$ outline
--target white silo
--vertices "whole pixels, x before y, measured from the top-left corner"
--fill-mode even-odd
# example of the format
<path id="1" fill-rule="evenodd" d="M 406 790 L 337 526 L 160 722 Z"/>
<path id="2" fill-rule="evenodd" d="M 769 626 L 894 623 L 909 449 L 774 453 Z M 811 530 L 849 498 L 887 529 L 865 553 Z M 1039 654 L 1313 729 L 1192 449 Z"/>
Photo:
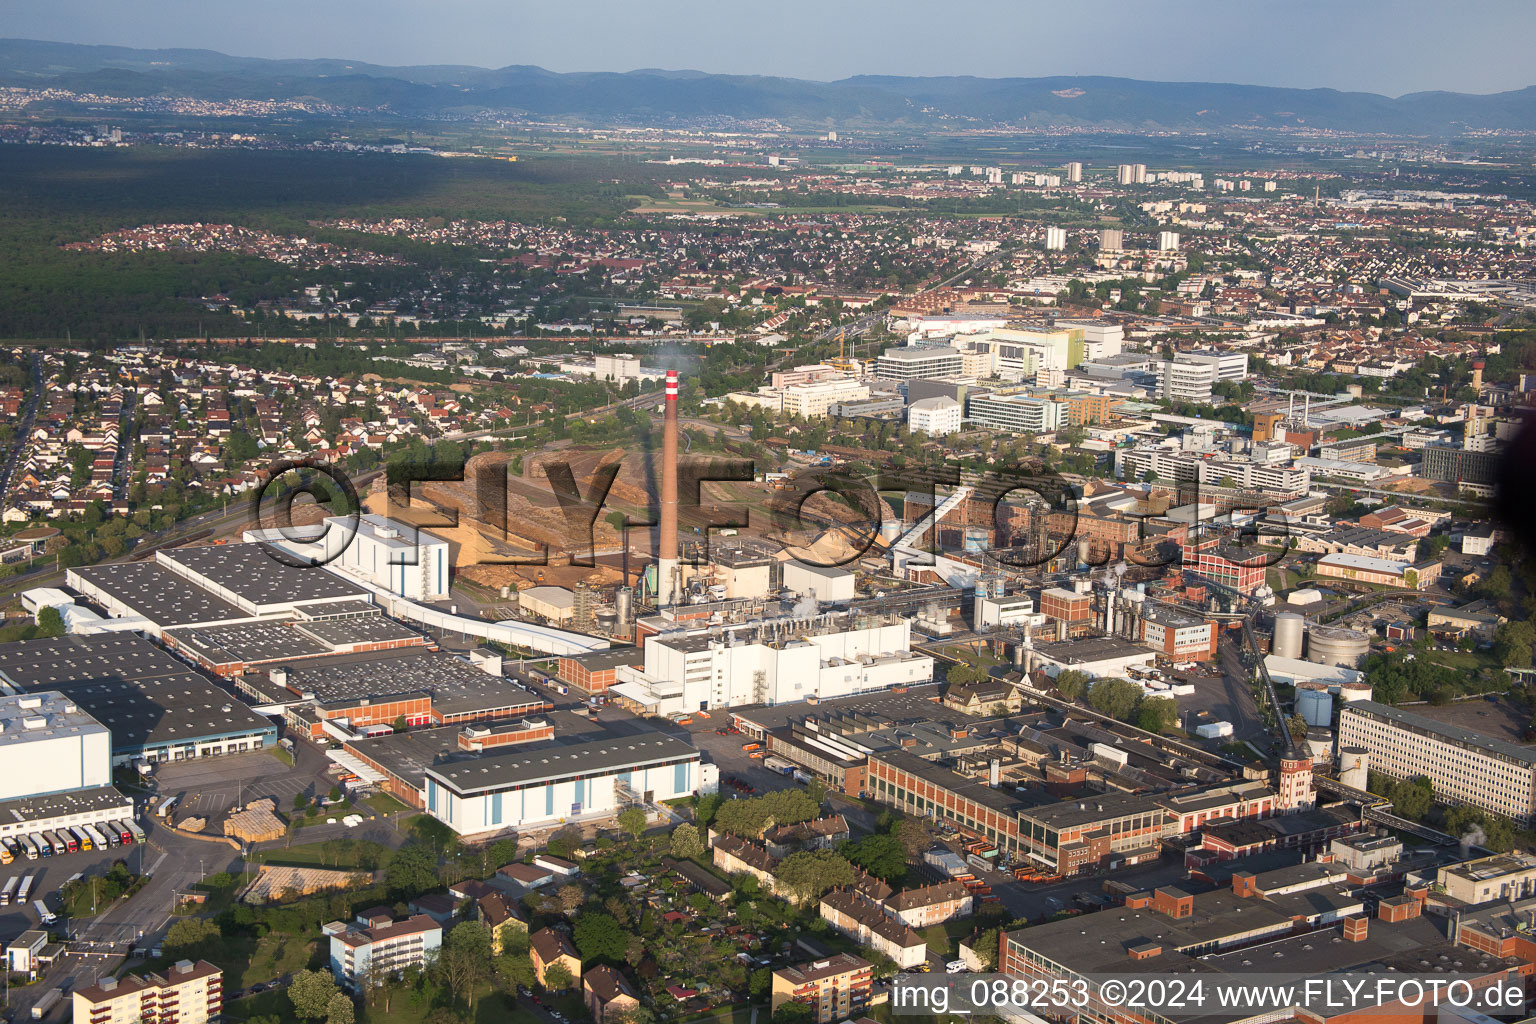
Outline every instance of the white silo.
<path id="1" fill-rule="evenodd" d="M 1367 791 L 1369 770 L 1369 751 L 1362 747 L 1344 747 L 1339 750 L 1339 779 L 1343 785 L 1362 791 Z"/>
<path id="2" fill-rule="evenodd" d="M 1302 657 L 1305 620 L 1302 616 L 1292 612 L 1281 612 L 1275 616 L 1271 653 L 1279 657 L 1298 660 Z"/>
<path id="3" fill-rule="evenodd" d="M 1332 721 L 1332 697 L 1328 692 L 1320 690 L 1297 690 L 1296 695 L 1296 710 L 1310 727 L 1328 728 Z"/>

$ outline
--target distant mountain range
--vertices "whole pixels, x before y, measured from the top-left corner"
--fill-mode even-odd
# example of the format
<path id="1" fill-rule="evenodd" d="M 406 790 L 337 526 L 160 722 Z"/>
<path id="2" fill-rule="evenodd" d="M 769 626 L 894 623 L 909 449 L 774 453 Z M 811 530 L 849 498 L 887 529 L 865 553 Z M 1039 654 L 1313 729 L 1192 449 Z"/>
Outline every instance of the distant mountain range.
<path id="1" fill-rule="evenodd" d="M 386 109 L 404 115 L 425 117 L 490 109 L 539 115 L 614 120 L 774 119 L 804 125 L 923 125 L 954 118 L 1037 127 L 1096 127 L 1129 131 L 1318 128 L 1349 132 L 1442 136 L 1487 129 L 1536 130 L 1536 87 L 1491 95 L 1427 92 L 1393 98 L 1367 93 L 1203 83 L 1152 82 L 1106 77 L 1014 78 L 859 76 L 829 83 L 767 76 L 720 75 L 686 71 L 640 70 L 624 73 L 556 73 L 528 65 L 489 69 L 465 66 L 389 67 L 336 59 L 280 60 L 234 57 L 207 50 L 153 50 L 0 39 L 0 85 L 44 87 L 127 96 L 300 100 L 309 98 L 343 106 Z"/>

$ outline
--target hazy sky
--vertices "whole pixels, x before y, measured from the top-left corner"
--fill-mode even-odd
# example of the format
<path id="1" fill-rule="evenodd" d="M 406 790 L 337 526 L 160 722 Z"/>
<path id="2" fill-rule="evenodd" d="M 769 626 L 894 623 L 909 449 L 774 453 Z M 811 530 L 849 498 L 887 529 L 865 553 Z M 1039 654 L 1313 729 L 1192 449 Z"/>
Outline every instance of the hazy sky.
<path id="1" fill-rule="evenodd" d="M 1371 91 L 1393 95 L 1430 89 L 1488 93 L 1536 84 L 1529 43 L 1536 34 L 1536 4 L 1525 0 L 1076 0 L 781 0 L 749 4 L 736 0 L 442 0 L 0 0 L 0 34 L 11 37 L 146 47 L 197 47 L 260 57 L 337 57 L 387 64 L 537 65 L 557 71 L 662 68 L 777 75 L 826 80 L 857 74 L 1020 76 L 1103 74 L 1158 80 L 1214 81 Z"/>

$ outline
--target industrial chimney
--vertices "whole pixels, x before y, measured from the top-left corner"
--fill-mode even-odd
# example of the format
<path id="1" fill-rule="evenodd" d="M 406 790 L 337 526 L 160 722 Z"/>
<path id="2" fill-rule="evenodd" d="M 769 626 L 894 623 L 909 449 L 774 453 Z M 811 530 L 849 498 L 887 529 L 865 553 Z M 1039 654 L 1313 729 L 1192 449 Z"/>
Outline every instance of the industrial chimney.
<path id="1" fill-rule="evenodd" d="M 661 607 L 672 604 L 676 597 L 678 570 L 678 415 L 677 410 L 678 388 L 678 375 L 676 370 L 668 370 L 666 374 L 659 533 L 658 544 L 657 605 Z"/>

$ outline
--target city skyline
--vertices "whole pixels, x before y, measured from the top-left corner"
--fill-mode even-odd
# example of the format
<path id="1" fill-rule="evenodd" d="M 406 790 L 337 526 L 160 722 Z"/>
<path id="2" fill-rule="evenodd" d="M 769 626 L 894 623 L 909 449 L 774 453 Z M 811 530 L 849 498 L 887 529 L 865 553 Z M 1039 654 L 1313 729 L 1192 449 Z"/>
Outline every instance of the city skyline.
<path id="1" fill-rule="evenodd" d="M 1201 0 L 1175 10 L 1107 0 L 1096 19 L 1066 8 L 965 0 L 936 22 L 922 4 L 846 4 L 833 9 L 792 0 L 771 16 L 726 15 L 693 0 L 677 3 L 663 13 L 601 0 L 557 9 L 503 10 L 482 0 L 462 0 L 435 6 L 429 22 L 416 7 L 395 0 L 367 5 L 345 0 L 317 7 L 283 0 L 254 9 L 210 7 L 181 0 L 153 5 L 74 0 L 45 5 L 30 0 L 10 6 L 7 36 L 96 45 L 210 49 L 234 55 L 280 59 L 332 57 L 384 65 L 456 64 L 483 67 L 534 65 L 553 71 L 624 71 L 652 68 L 832 81 L 859 75 L 963 76 L 994 78 L 1097 75 L 1157 81 L 1208 82 L 1369 92 L 1392 96 L 1435 90 L 1482 94 L 1522 89 L 1534 83 L 1519 45 L 1536 27 L 1536 10 L 1494 1 L 1465 5 L 1466 16 L 1448 24 L 1428 3 L 1365 2 L 1342 6 L 1304 0 L 1269 15 L 1255 41 L 1255 21 L 1234 18 L 1230 6 Z M 1481 26 L 1493 16 L 1505 28 L 1492 37 Z"/>

